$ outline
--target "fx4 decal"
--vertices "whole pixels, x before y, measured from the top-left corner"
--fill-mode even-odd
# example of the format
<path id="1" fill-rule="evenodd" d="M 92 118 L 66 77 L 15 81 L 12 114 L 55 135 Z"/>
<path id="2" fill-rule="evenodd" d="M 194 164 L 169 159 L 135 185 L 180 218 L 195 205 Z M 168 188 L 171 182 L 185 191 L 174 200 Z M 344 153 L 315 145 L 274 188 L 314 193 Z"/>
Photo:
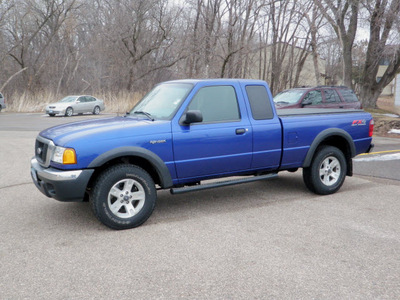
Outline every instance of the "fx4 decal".
<path id="1" fill-rule="evenodd" d="M 363 120 L 355 120 L 352 122 L 352 126 L 361 126 L 366 125 L 366 121 L 365 119 Z"/>

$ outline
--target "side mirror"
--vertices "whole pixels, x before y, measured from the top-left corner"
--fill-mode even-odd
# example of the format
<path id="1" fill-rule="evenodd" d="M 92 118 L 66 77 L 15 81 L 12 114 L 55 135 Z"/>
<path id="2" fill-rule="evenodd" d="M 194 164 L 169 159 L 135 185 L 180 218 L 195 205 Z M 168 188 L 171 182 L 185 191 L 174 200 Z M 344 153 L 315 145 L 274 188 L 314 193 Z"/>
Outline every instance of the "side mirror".
<path id="1" fill-rule="evenodd" d="M 78 103 L 82 102 L 79 100 L 74 101 L 77 103 Z"/>
<path id="2" fill-rule="evenodd" d="M 198 123 L 203 121 L 203 117 L 201 111 L 197 110 L 190 110 L 188 111 L 187 111 L 183 118 L 183 123 L 187 125 L 194 123 Z"/>

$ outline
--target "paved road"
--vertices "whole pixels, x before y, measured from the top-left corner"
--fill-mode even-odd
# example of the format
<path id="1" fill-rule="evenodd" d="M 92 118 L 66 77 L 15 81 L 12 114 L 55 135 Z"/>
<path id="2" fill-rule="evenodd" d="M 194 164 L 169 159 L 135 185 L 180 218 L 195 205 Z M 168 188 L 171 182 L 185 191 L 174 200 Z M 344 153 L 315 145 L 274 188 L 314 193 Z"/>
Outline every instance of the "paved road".
<path id="1" fill-rule="evenodd" d="M 31 124 L 31 130 L 25 130 L 19 125 L 5 125 L 17 129 L 0 131 L 0 299 L 263 299 L 396 299 L 400 293 L 400 217 L 400 181 L 360 176 L 349 177 L 340 191 L 333 195 L 322 197 L 309 193 L 302 183 L 301 172 L 293 173 L 281 172 L 278 179 L 174 196 L 165 191 L 159 193 L 158 205 L 153 215 L 143 226 L 132 230 L 112 231 L 100 224 L 93 216 L 87 203 L 61 203 L 45 197 L 36 190 L 30 179 L 29 164 L 37 131 L 33 128 L 44 126 L 50 118 L 40 117 L 42 121 L 35 123 L 35 116 L 25 124 Z M 4 125 L 4 114 L 0 114 L 0 128 Z M 393 141 L 384 139 L 387 146 Z"/>
<path id="2" fill-rule="evenodd" d="M 0 115 L 0 131 L 33 131 L 37 132 L 52 126 L 71 122 L 87 120 L 95 118 L 102 118 L 116 116 L 116 114 L 105 114 L 103 113 L 99 115 L 86 114 L 82 115 L 75 115 L 71 117 L 58 116 L 52 117 L 45 114 L 37 113 L 6 113 L 2 112 Z"/>

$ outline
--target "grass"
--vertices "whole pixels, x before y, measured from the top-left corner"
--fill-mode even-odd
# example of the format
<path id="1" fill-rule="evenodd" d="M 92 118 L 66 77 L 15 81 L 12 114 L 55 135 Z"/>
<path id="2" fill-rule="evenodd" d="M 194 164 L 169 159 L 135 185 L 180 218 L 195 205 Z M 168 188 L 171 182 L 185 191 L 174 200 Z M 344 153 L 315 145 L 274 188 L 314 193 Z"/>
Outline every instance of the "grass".
<path id="1" fill-rule="evenodd" d="M 376 108 L 368 108 L 364 109 L 364 110 L 372 114 L 397 114 L 394 112 L 386 109 Z"/>
<path id="2" fill-rule="evenodd" d="M 7 112 L 44 112 L 46 105 L 56 102 L 68 95 L 57 95 L 51 92 L 46 91 L 44 92 L 34 94 L 25 92 L 21 93 L 15 93 L 10 96 L 4 95 L 6 96 Z M 104 100 L 105 106 L 105 112 L 112 113 L 124 113 L 129 110 L 141 99 L 143 95 L 139 93 L 131 93 L 124 91 L 116 94 L 111 92 L 105 93 L 96 93 L 92 95 L 100 99 Z"/>

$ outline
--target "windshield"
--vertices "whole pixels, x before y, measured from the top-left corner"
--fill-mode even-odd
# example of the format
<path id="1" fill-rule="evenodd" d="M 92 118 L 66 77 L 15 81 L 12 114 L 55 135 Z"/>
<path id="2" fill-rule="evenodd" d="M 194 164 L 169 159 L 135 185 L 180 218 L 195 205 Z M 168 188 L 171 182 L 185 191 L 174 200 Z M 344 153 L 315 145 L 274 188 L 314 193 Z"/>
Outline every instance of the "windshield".
<path id="1" fill-rule="evenodd" d="M 302 96 L 305 92 L 305 90 L 293 89 L 294 90 L 289 90 L 281 92 L 276 95 L 273 100 L 276 104 L 282 104 L 286 105 L 289 104 L 293 104 L 297 103 Z"/>
<path id="2" fill-rule="evenodd" d="M 59 101 L 60 102 L 64 102 L 62 103 L 69 102 L 74 102 L 77 98 L 77 96 L 68 96 L 66 97 Z"/>
<path id="3" fill-rule="evenodd" d="M 174 114 L 182 102 L 190 91 L 194 85 L 187 83 L 163 83 L 155 87 L 137 104 L 134 107 L 130 112 L 130 115 L 137 115 L 144 114 L 154 119 L 170 119 Z"/>

